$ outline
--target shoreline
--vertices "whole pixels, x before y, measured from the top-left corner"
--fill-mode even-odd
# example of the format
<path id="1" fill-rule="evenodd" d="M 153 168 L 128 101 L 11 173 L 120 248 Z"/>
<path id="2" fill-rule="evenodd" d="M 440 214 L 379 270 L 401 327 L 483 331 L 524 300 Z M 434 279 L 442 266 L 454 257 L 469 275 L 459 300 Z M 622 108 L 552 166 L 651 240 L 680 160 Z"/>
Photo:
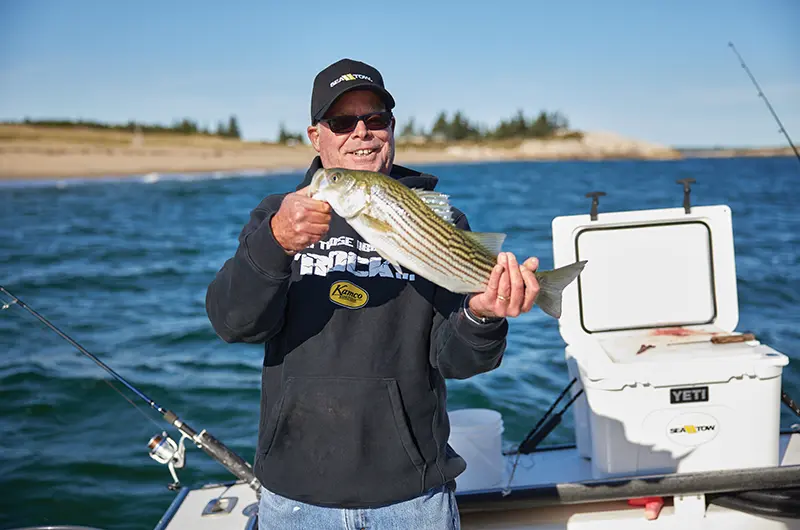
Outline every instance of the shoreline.
<path id="1" fill-rule="evenodd" d="M 142 138 L 129 133 L 4 126 L 0 128 L 0 181 L 56 181 L 70 179 L 123 178 L 159 178 L 166 175 L 224 173 L 279 173 L 305 170 L 317 154 L 310 145 L 302 144 L 292 146 L 196 136 L 152 135 Z M 679 149 L 623 137 L 611 132 L 583 132 L 583 138 L 528 139 L 512 141 L 475 143 L 465 142 L 435 143 L 397 139 L 395 162 L 400 165 L 519 161 L 674 160 L 697 158 L 794 155 L 790 148 Z"/>

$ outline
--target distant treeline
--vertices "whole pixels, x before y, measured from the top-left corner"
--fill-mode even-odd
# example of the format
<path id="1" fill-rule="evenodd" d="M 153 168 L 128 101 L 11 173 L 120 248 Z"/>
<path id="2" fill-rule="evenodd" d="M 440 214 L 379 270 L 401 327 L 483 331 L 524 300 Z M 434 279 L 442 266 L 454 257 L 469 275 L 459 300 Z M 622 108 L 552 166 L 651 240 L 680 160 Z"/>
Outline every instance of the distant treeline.
<path id="1" fill-rule="evenodd" d="M 281 122 L 279 126 L 278 143 L 283 144 L 303 144 L 305 141 L 305 135 L 300 133 L 294 133 L 287 130 L 283 122 Z"/>
<path id="2" fill-rule="evenodd" d="M 186 118 L 174 121 L 172 125 L 168 126 L 157 124 L 149 124 L 133 121 L 122 124 L 104 123 L 86 120 L 34 119 L 26 118 L 21 122 L 10 122 L 46 127 L 69 128 L 84 128 L 102 130 L 108 130 L 149 133 L 165 133 L 191 135 L 197 134 L 211 136 L 241 139 L 241 133 L 236 116 L 231 115 L 227 122 L 219 121 L 215 129 L 199 126 L 196 121 Z"/>
<path id="3" fill-rule="evenodd" d="M 541 111 L 534 117 L 526 117 L 521 109 L 516 114 L 510 118 L 502 120 L 493 128 L 474 122 L 466 117 L 462 111 L 456 111 L 450 119 L 445 111 L 441 111 L 430 128 L 418 127 L 413 117 L 398 129 L 398 138 L 404 140 L 415 139 L 423 139 L 437 141 L 521 139 L 528 138 L 547 138 L 561 134 L 568 138 L 581 137 L 579 132 L 569 132 L 569 122 L 562 113 Z M 304 142 L 304 134 L 289 132 L 282 123 L 279 128 L 278 143 L 287 143 Z"/>
<path id="4" fill-rule="evenodd" d="M 549 113 L 543 110 L 535 117 L 527 118 L 521 108 L 513 117 L 502 120 L 493 128 L 474 122 L 468 118 L 460 111 L 456 111 L 450 119 L 444 111 L 439 113 L 431 128 L 427 130 L 423 127 L 417 128 L 413 117 L 400 128 L 399 137 L 424 137 L 432 139 L 451 140 L 485 140 L 494 139 L 498 140 L 524 138 L 545 138 L 554 136 L 558 133 L 566 133 L 569 128 L 569 123 L 566 117 L 559 112 Z"/>
<path id="5" fill-rule="evenodd" d="M 418 127 L 413 117 L 398 129 L 398 137 L 402 139 L 421 139 L 437 141 L 478 140 L 496 140 L 552 137 L 559 134 L 569 137 L 581 136 L 578 132 L 568 133 L 569 123 L 566 117 L 559 112 L 540 111 L 535 117 L 527 117 L 521 109 L 515 115 L 507 119 L 502 120 L 493 128 L 473 121 L 466 117 L 462 111 L 456 111 L 449 119 L 446 111 L 441 111 L 430 128 Z M 37 119 L 26 118 L 21 122 L 9 122 L 46 127 L 71 128 L 81 128 L 148 133 L 165 133 L 191 135 L 202 135 L 241 139 L 241 134 L 237 118 L 232 114 L 227 121 L 219 121 L 215 129 L 199 126 L 197 122 L 188 118 L 174 121 L 172 125 L 150 124 L 132 121 L 123 124 L 103 123 L 89 120 Z M 278 142 L 282 144 L 305 143 L 305 134 L 289 131 L 282 122 L 279 127 Z"/>

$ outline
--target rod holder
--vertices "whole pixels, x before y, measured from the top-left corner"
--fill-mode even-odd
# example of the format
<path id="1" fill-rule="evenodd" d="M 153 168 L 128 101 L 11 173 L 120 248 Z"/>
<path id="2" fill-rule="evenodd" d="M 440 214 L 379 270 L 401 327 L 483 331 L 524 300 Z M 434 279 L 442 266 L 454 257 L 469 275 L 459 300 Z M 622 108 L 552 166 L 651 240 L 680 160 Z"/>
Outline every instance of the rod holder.
<path id="1" fill-rule="evenodd" d="M 588 198 L 592 198 L 591 210 L 590 212 L 591 220 L 593 221 L 597 220 L 598 215 L 598 211 L 599 197 L 607 195 L 606 193 L 601 191 L 597 191 L 593 192 L 590 192 L 585 195 Z"/>
<path id="2" fill-rule="evenodd" d="M 683 207 L 686 214 L 692 213 L 691 212 L 690 196 L 691 192 L 691 184 L 696 182 L 696 180 L 692 178 L 684 178 L 676 181 L 676 183 L 683 185 L 683 189 L 684 193 L 683 198 Z"/>

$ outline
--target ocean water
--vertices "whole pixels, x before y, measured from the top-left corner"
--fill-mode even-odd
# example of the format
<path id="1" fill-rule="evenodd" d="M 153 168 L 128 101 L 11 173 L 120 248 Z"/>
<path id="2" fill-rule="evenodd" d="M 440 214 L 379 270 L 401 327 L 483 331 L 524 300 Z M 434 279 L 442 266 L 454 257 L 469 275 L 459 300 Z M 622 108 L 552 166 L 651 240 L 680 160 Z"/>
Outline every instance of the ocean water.
<path id="1" fill-rule="evenodd" d="M 205 290 L 217 270 L 235 250 L 240 229 L 263 196 L 293 188 L 303 175 L 294 172 L 268 175 L 210 175 L 79 182 L 7 183 L 0 185 L 0 282 L 164 407 L 174 411 L 196 429 L 206 429 L 251 462 L 256 441 L 262 345 L 228 345 L 215 336 L 204 311 Z M 419 166 L 441 177 L 439 189 L 468 215 L 474 230 L 507 232 L 506 248 L 521 257 L 539 255 L 543 269 L 552 267 L 551 218 L 589 212 L 588 191 L 606 191 L 600 202 L 600 212 L 681 206 L 682 190 L 675 179 L 695 177 L 692 199 L 698 205 L 728 204 L 733 210 L 740 318 L 738 329 L 748 331 L 794 360 L 784 371 L 783 386 L 797 400 L 800 392 L 800 166 L 794 158 L 696 159 L 664 162 L 525 162 Z M 171 480 L 166 468 L 148 458 L 147 440 L 168 426 L 157 415 L 118 384 L 113 385 L 136 403 L 136 409 L 109 386 L 110 376 L 19 307 L 0 312 L 0 529 L 31 525 L 79 524 L 108 529 L 152 528 L 175 495 L 165 487 Z M 464 381 L 449 381 L 449 408 L 490 407 L 503 413 L 506 445 L 520 441 L 569 380 L 564 361 L 564 345 L 555 320 L 536 310 L 511 321 L 507 354 L 498 370 Z M 228 472 L 194 447 L 188 448 L 187 466 L 179 475 L 184 484 L 230 480 Z M 574 440 L 570 415 L 544 444 L 570 443 Z M 783 407 L 781 428 L 787 429 L 798 420 Z"/>

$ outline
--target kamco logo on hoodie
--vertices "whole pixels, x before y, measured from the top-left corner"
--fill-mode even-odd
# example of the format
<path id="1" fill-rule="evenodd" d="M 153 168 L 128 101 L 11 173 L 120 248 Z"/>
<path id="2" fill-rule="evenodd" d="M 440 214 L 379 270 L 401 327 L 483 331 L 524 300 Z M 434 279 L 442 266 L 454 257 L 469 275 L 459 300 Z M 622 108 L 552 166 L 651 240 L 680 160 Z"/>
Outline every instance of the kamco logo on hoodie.
<path id="1" fill-rule="evenodd" d="M 341 306 L 353 309 L 362 307 L 367 303 L 369 296 L 365 290 L 352 283 L 345 281 L 338 281 L 331 284 L 329 295 L 331 301 Z"/>

